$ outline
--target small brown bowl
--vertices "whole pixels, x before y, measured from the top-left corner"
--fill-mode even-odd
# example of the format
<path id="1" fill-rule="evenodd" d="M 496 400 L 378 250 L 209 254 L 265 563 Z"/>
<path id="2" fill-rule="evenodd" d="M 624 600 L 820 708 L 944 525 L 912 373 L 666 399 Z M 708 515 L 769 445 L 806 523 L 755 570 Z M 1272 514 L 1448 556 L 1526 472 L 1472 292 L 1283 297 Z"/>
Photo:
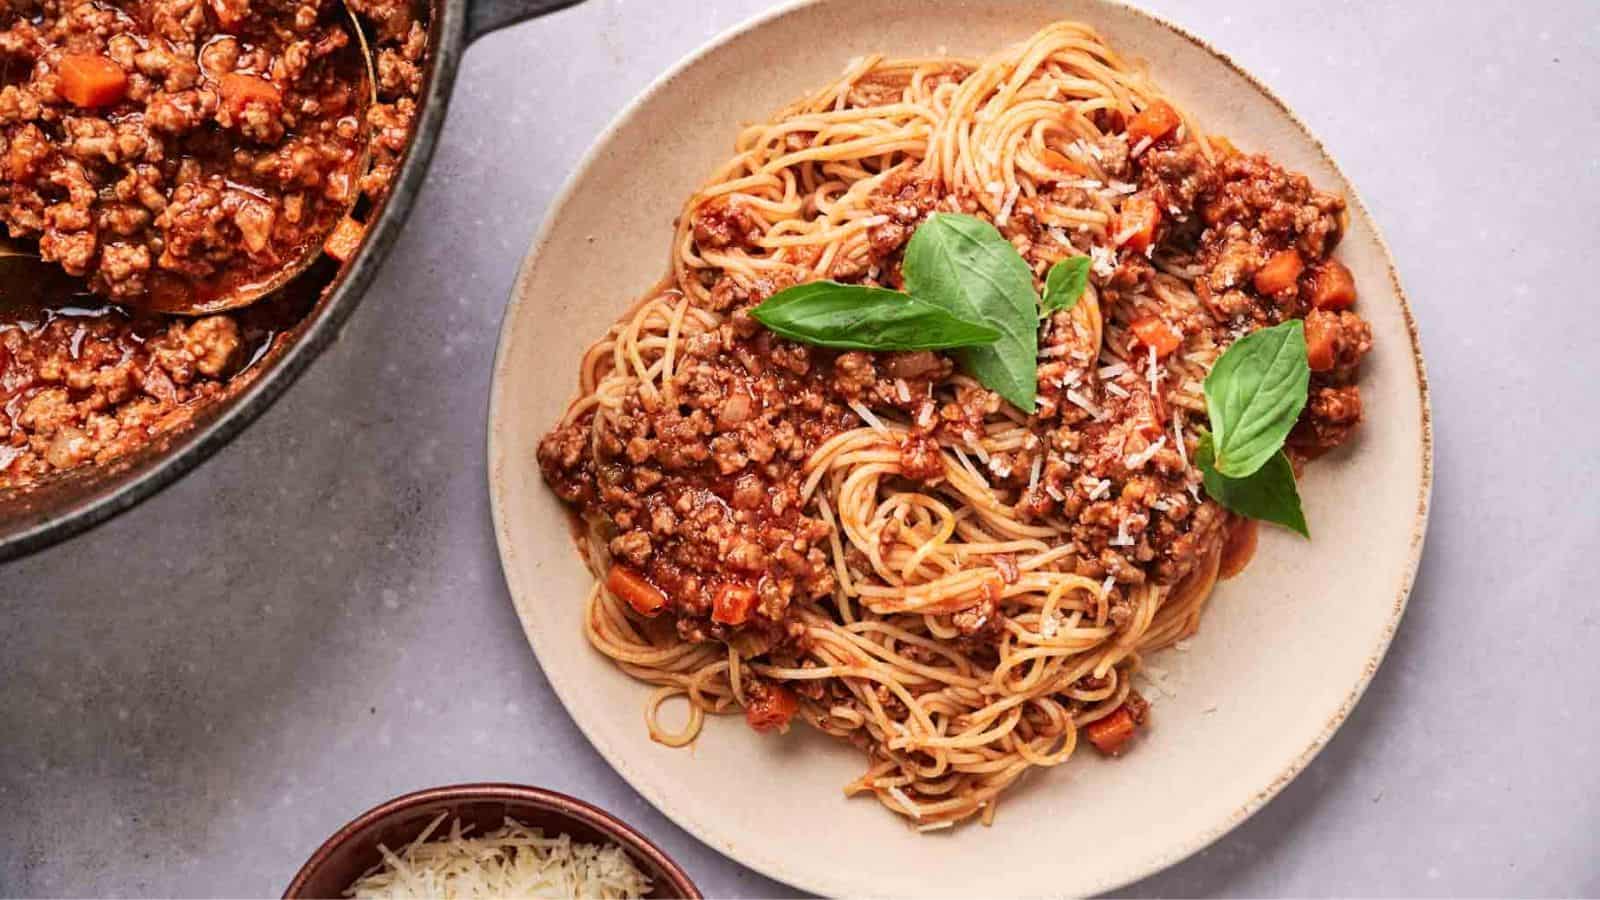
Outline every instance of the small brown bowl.
<path id="1" fill-rule="evenodd" d="M 283 897 L 287 898 L 336 898 L 380 860 L 379 843 L 395 851 L 411 842 L 443 811 L 460 820 L 478 834 L 498 827 L 509 817 L 551 833 L 568 833 L 576 842 L 612 843 L 621 847 L 652 882 L 651 898 L 702 898 L 702 894 L 682 868 L 631 826 L 587 803 L 553 791 L 513 784 L 477 783 L 432 788 L 397 797 L 362 814 L 323 843 L 294 877 Z"/>

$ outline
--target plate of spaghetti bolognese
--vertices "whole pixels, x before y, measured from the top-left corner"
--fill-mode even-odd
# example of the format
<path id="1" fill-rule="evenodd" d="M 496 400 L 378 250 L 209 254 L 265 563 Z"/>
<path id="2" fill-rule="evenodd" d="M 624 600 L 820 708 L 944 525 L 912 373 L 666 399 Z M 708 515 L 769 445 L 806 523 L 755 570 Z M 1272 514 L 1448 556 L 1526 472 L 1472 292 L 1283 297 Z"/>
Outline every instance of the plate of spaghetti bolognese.
<path id="1" fill-rule="evenodd" d="M 1261 84 L 1175 25 L 1107 1 L 921 4 L 913 15 L 889 0 L 817 0 L 784 8 L 721 37 L 660 79 L 605 131 L 556 202 L 518 277 L 497 352 L 488 458 L 497 538 L 516 612 L 551 684 L 594 746 L 650 801 L 710 845 L 775 878 L 824 894 L 1092 893 L 1120 886 L 1198 850 L 1258 809 L 1312 759 L 1358 700 L 1397 628 L 1421 551 L 1432 475 L 1427 387 L 1414 323 L 1378 229 L 1320 143 Z"/>

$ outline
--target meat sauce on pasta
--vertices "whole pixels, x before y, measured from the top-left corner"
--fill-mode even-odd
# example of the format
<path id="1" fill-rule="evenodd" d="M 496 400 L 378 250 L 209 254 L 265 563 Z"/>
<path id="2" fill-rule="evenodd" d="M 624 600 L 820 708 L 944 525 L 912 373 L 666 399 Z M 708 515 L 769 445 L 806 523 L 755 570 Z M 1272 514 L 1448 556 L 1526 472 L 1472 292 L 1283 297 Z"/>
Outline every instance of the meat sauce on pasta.
<path id="1" fill-rule="evenodd" d="M 1254 528 L 1207 497 L 1194 458 L 1207 410 L 1200 386 L 1220 353 L 1244 334 L 1290 320 L 1303 319 L 1312 386 L 1287 448 L 1296 466 L 1345 441 L 1362 417 L 1357 371 L 1372 342 L 1349 271 L 1332 255 L 1344 227 L 1344 202 L 1277 164 L 1208 134 L 1086 26 L 1062 22 L 989 59 L 860 59 L 838 80 L 739 135 L 735 156 L 688 202 L 678 224 L 672 278 L 634 305 L 582 360 L 579 399 L 537 449 L 547 483 L 581 514 L 597 583 L 588 600 L 588 638 L 632 675 L 660 686 L 649 706 L 652 735 L 672 745 L 692 741 L 706 712 L 742 711 L 756 731 L 783 730 L 794 716 L 865 751 L 868 771 L 850 787 L 929 828 L 993 812 L 998 795 L 1026 771 L 1066 761 L 1082 735 L 1108 754 L 1122 753 L 1150 715 L 1132 680 L 1142 655 L 1192 634 L 1221 567 L 1242 568 Z M 905 247 L 918 226 L 936 212 L 964 213 L 994 224 L 1042 282 L 1053 264 L 1079 255 L 1092 261 L 1082 302 L 1039 321 L 1036 409 L 1018 410 L 935 351 L 836 351 L 794 342 L 763 328 L 749 310 L 786 286 L 818 280 L 902 288 Z M 682 694 L 694 709 L 686 731 L 671 733 L 653 715 L 664 698 Z"/>

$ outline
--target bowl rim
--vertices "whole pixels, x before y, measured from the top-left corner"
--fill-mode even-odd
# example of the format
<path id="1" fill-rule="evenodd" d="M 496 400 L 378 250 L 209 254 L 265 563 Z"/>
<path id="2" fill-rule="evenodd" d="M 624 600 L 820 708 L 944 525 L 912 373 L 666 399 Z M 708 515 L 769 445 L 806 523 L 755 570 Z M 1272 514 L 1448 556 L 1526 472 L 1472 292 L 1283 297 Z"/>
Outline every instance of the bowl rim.
<path id="1" fill-rule="evenodd" d="M 523 803 L 559 813 L 601 831 L 618 844 L 646 859 L 663 873 L 676 896 L 699 900 L 704 896 L 684 869 L 636 828 L 597 806 L 566 794 L 543 788 L 506 782 L 472 782 L 426 788 L 395 797 L 365 811 L 337 830 L 318 847 L 297 872 L 284 892 L 284 900 L 299 898 L 313 875 L 326 864 L 333 854 L 364 831 L 392 818 L 428 804 L 442 801 L 455 802 L 496 801 Z"/>
<path id="2" fill-rule="evenodd" d="M 1430 520 L 1435 474 L 1435 448 L 1431 389 L 1417 320 L 1384 231 L 1356 186 L 1316 132 L 1274 89 L 1225 51 L 1168 16 L 1148 10 L 1134 0 L 1086 0 L 1092 4 L 1125 11 L 1179 37 L 1227 67 L 1273 105 L 1301 133 L 1342 183 L 1349 210 L 1369 224 L 1404 325 L 1418 394 L 1420 452 L 1418 482 L 1406 561 L 1395 589 L 1390 614 L 1349 691 L 1312 739 L 1268 782 L 1230 812 L 1180 842 L 1143 855 L 1138 862 L 1097 878 L 1088 891 L 1096 894 L 1116 890 L 1160 872 L 1201 852 L 1251 818 L 1309 767 L 1343 725 L 1366 692 L 1388 652 L 1405 613 L 1419 571 Z M 579 183 L 611 141 L 650 100 L 711 54 L 787 17 L 837 0 L 782 0 L 774 6 L 712 34 L 643 87 L 597 133 L 552 200 L 520 264 L 502 318 L 493 364 L 485 438 L 487 487 L 503 579 L 536 659 L 539 654 L 521 609 L 521 586 L 514 580 L 509 562 L 515 552 L 506 508 L 509 498 L 499 463 L 515 455 L 504 447 L 500 424 L 512 399 L 506 393 L 507 371 L 511 368 L 514 325 L 527 302 L 525 286 L 567 206 L 577 198 Z M 818 882 L 780 860 L 756 859 L 724 846 L 703 822 L 681 814 L 654 787 L 642 784 L 626 756 L 594 733 L 584 718 L 572 713 L 572 686 L 548 670 L 550 685 L 583 735 L 628 784 L 661 813 L 733 862 L 790 886 L 816 892 L 838 891 L 842 882 Z"/>

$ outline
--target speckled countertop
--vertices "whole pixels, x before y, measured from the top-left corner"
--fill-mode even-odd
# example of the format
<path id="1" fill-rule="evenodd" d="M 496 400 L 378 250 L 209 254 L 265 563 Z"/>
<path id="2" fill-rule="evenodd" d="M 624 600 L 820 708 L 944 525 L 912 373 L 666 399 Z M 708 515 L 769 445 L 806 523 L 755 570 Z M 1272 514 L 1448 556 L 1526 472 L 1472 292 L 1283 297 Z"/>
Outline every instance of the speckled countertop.
<path id="1" fill-rule="evenodd" d="M 501 579 L 488 513 L 482 448 L 491 354 L 511 277 L 552 196 L 603 124 L 656 75 L 707 38 L 769 5 L 765 0 L 590 0 L 586 5 L 485 38 L 468 52 L 435 165 L 407 230 L 343 338 L 254 428 L 180 483 L 112 524 L 0 571 L 0 895 L 275 896 L 324 836 L 369 805 L 419 787 L 468 780 L 508 780 L 548 786 L 596 802 L 643 828 L 715 896 L 792 893 L 703 847 L 647 805 L 588 746 L 549 690 L 521 634 Z M 1202 35 L 1270 83 L 1327 142 L 1387 233 L 1421 325 L 1434 393 L 1438 476 L 1426 555 L 1406 621 L 1365 699 L 1323 755 L 1260 814 L 1198 856 L 1129 889 L 1135 895 L 1600 894 L 1600 666 L 1595 665 L 1600 548 L 1594 250 L 1600 193 L 1600 15 L 1587 0 L 1487 8 L 1454 2 L 1242 4 L 1220 0 L 1146 2 Z"/>

